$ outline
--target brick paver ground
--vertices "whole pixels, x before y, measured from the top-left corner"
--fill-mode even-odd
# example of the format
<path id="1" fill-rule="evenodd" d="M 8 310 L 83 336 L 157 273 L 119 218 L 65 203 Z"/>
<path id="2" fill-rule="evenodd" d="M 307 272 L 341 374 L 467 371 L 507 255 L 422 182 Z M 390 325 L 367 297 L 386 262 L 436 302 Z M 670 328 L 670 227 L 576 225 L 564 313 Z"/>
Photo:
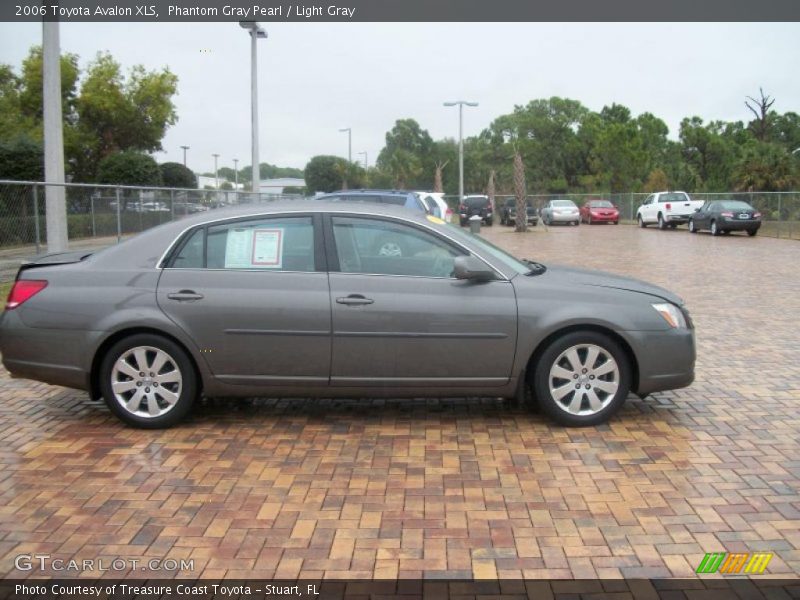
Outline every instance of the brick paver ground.
<path id="1" fill-rule="evenodd" d="M 705 551 L 775 551 L 768 573 L 797 576 L 800 570 L 800 244 L 782 240 L 639 230 L 631 226 L 583 226 L 516 235 L 501 227 L 483 231 L 489 239 L 526 257 L 598 268 L 643 278 L 670 288 L 686 298 L 698 330 L 697 380 L 689 389 L 657 394 L 643 402 L 633 397 L 610 425 L 566 430 L 520 408 L 492 399 L 388 401 L 290 401 L 204 402 L 185 425 L 165 432 L 128 429 L 82 393 L 19 380 L 0 379 L 0 575 L 41 575 L 14 571 L 13 556 L 37 552 L 65 559 L 159 558 L 194 559 L 194 570 L 181 576 L 274 577 L 636 577 L 691 576 Z"/>

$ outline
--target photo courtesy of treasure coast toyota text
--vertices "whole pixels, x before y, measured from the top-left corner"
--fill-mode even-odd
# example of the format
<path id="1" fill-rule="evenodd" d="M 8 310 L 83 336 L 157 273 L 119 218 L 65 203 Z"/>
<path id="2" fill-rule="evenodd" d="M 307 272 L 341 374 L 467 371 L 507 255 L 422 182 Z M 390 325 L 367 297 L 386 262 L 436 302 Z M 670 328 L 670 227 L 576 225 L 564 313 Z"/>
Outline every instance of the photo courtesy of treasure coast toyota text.
<path id="1" fill-rule="evenodd" d="M 800 6 L 788 0 L 765 0 L 757 6 L 724 2 L 482 2 L 353 0 L 327 4 L 193 0 L 63 0 L 0 6 L 0 599 L 354 598 L 800 598 L 800 135 Z"/>

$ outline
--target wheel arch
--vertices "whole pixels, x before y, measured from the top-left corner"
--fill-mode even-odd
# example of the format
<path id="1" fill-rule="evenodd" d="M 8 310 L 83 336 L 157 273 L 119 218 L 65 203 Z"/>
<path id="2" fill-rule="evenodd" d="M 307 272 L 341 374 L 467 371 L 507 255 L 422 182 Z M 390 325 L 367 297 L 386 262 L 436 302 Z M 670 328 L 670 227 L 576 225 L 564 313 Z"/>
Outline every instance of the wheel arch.
<path id="1" fill-rule="evenodd" d="M 203 378 L 203 373 L 190 349 L 179 339 L 172 335 L 156 328 L 141 326 L 119 330 L 113 333 L 103 340 L 96 350 L 92 359 L 89 379 L 90 395 L 91 399 L 99 399 L 102 395 L 100 388 L 99 376 L 100 366 L 107 351 L 116 343 L 124 338 L 139 334 L 148 334 L 162 337 L 178 345 L 186 354 L 195 372 L 198 388 L 198 393 L 201 393 L 204 387 Z"/>
<path id="2" fill-rule="evenodd" d="M 527 380 L 531 384 L 536 365 L 541 356 L 549 345 L 558 338 L 570 333 L 588 331 L 599 333 L 607 336 L 619 344 L 628 359 L 631 370 L 631 391 L 637 391 L 639 386 L 639 366 L 636 356 L 626 339 L 610 328 L 595 324 L 573 324 L 552 332 L 540 341 L 531 354 L 526 364 L 524 373 Z"/>

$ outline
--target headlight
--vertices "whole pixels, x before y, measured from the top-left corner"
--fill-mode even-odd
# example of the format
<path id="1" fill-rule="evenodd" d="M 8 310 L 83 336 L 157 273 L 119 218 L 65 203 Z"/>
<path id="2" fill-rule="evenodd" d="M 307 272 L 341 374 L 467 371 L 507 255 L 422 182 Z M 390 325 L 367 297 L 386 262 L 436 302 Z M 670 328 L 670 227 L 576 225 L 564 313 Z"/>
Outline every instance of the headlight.
<path id="1" fill-rule="evenodd" d="M 687 322 L 681 310 L 673 304 L 669 303 L 665 303 L 661 304 L 652 304 L 653 308 L 657 311 L 672 328 L 687 328 Z"/>

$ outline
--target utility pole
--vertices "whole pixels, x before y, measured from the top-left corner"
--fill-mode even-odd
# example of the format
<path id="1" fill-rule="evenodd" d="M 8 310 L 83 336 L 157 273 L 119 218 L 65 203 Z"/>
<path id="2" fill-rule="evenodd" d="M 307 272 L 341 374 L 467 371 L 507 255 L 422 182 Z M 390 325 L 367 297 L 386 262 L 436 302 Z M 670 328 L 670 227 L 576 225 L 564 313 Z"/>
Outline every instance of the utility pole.
<path id="1" fill-rule="evenodd" d="M 352 161 L 352 139 L 351 135 L 352 133 L 351 128 L 344 128 L 338 130 L 341 132 L 348 132 L 348 162 L 351 163 Z"/>
<path id="2" fill-rule="evenodd" d="M 464 197 L 464 181 L 463 158 L 463 106 L 477 107 L 479 103 L 460 100 L 457 101 L 445 102 L 443 106 L 450 107 L 458 105 L 459 109 L 459 202 L 462 202 Z"/>
<path id="3" fill-rule="evenodd" d="M 45 167 L 45 182 L 58 185 L 46 186 L 46 211 L 47 249 L 50 253 L 66 251 L 68 245 L 66 200 L 65 202 L 64 170 L 63 129 L 60 58 L 59 21 L 44 21 L 43 26 L 43 100 Z"/>
<path id="4" fill-rule="evenodd" d="M 239 160 L 237 159 L 233 159 L 234 164 L 235 168 L 235 189 L 238 190 L 238 164 Z"/>
<path id="5" fill-rule="evenodd" d="M 183 164 L 185 168 L 187 165 L 187 150 L 191 148 L 189 146 L 181 145 L 183 146 L 179 146 L 183 149 Z"/>
<path id="6" fill-rule="evenodd" d="M 251 192 L 256 193 L 260 193 L 260 169 L 258 128 L 258 98 L 257 91 L 258 87 L 257 78 L 257 39 L 266 39 L 267 35 L 266 31 L 259 27 L 258 23 L 249 21 L 240 21 L 240 26 L 248 31 L 251 38 L 251 188 Z"/>
<path id="7" fill-rule="evenodd" d="M 211 154 L 214 158 L 214 162 L 215 168 L 214 167 L 215 177 L 215 187 L 218 191 L 219 189 L 218 164 L 218 160 L 219 154 Z"/>

